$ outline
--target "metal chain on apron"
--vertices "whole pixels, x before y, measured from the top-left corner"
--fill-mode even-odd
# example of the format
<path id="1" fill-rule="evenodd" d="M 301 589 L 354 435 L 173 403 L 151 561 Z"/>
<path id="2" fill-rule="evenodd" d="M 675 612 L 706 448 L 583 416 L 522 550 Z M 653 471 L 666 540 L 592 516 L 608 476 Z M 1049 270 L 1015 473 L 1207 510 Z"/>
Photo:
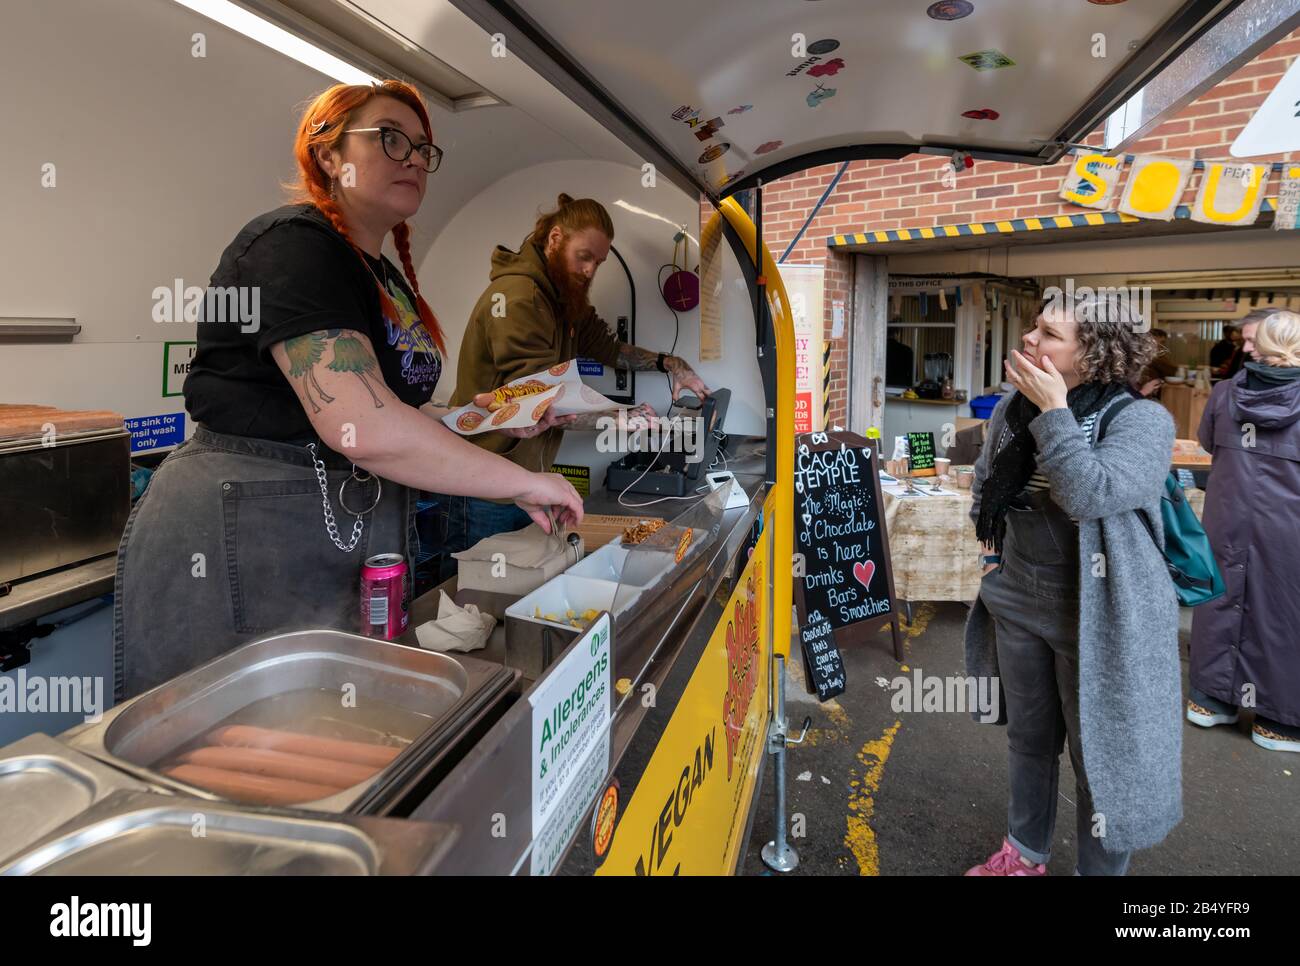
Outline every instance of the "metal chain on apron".
<path id="1" fill-rule="evenodd" d="M 341 483 L 339 491 L 339 503 L 343 510 L 356 518 L 350 541 L 347 545 L 342 542 L 329 499 L 326 471 L 324 464 L 317 456 L 314 442 L 306 446 L 311 455 L 321 490 L 322 496 L 323 513 L 327 532 L 334 544 L 343 552 L 350 553 L 356 548 L 364 528 L 364 515 L 374 510 L 380 500 L 382 493 L 382 481 L 368 472 L 364 479 L 357 476 L 357 467 L 353 463 L 351 475 Z M 346 483 L 354 479 L 361 483 L 374 479 L 377 485 L 376 497 L 369 508 L 360 512 L 352 511 L 347 507 L 343 494 Z"/>

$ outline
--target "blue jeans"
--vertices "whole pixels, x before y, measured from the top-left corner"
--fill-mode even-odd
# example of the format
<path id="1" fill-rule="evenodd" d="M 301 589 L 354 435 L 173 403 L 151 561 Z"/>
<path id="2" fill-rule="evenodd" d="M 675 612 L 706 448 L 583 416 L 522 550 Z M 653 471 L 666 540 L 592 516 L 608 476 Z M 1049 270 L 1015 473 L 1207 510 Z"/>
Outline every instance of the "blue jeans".
<path id="1" fill-rule="evenodd" d="M 487 537 L 500 533 L 516 531 L 531 524 L 532 520 L 523 510 L 513 504 L 500 504 L 472 497 L 430 494 L 438 503 L 435 513 L 435 533 L 438 543 L 435 549 L 439 583 L 456 574 L 457 562 L 450 554 L 468 549 Z"/>

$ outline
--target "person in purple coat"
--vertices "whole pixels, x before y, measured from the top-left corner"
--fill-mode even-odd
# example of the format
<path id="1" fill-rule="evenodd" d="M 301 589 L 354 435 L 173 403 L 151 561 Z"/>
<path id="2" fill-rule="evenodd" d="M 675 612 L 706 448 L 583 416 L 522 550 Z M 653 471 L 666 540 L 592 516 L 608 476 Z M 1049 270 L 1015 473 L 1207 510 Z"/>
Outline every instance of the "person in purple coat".
<path id="1" fill-rule="evenodd" d="M 1199 443 L 1214 456 L 1202 517 L 1225 583 L 1227 594 L 1194 610 L 1187 720 L 1204 727 L 1237 722 L 1240 708 L 1255 710 L 1252 741 L 1269 750 L 1300 752 L 1300 594 L 1295 593 L 1294 576 L 1300 569 L 1300 315 L 1280 310 L 1266 317 L 1255 336 L 1257 356 L 1234 377 L 1215 386 L 1199 426 Z"/>

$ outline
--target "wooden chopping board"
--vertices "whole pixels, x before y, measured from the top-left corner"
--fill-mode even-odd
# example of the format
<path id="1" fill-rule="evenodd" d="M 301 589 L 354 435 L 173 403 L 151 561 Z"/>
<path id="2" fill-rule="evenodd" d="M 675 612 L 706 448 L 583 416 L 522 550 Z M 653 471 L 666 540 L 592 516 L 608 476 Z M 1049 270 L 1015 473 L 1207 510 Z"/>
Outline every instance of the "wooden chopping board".
<path id="1" fill-rule="evenodd" d="M 643 520 L 663 519 L 662 517 L 652 516 L 612 515 L 606 514 L 587 514 L 581 524 L 574 529 L 582 535 L 587 553 L 590 553 L 614 539 L 622 537 L 624 529 L 635 525 Z"/>
<path id="2" fill-rule="evenodd" d="M 121 428 L 124 424 L 123 415 L 109 411 L 77 411 L 61 410 L 56 407 L 27 404 L 0 404 L 0 441 L 41 436 L 45 431 L 45 424 L 53 424 L 56 433 L 73 433 L 93 430 Z"/>

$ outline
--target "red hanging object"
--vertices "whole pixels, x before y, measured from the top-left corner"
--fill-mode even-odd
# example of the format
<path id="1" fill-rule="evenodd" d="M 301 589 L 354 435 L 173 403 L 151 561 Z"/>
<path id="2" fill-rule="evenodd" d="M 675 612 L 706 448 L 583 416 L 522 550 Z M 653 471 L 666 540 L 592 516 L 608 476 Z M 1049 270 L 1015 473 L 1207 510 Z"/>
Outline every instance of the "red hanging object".
<path id="1" fill-rule="evenodd" d="M 675 311 L 683 312 L 692 310 L 699 304 L 700 296 L 698 275 L 686 268 L 689 242 L 683 230 L 674 235 L 674 249 L 672 265 L 675 269 L 663 282 L 662 293 L 665 302 Z M 683 268 L 677 269 L 677 248 L 679 241 L 683 246 Z"/>

